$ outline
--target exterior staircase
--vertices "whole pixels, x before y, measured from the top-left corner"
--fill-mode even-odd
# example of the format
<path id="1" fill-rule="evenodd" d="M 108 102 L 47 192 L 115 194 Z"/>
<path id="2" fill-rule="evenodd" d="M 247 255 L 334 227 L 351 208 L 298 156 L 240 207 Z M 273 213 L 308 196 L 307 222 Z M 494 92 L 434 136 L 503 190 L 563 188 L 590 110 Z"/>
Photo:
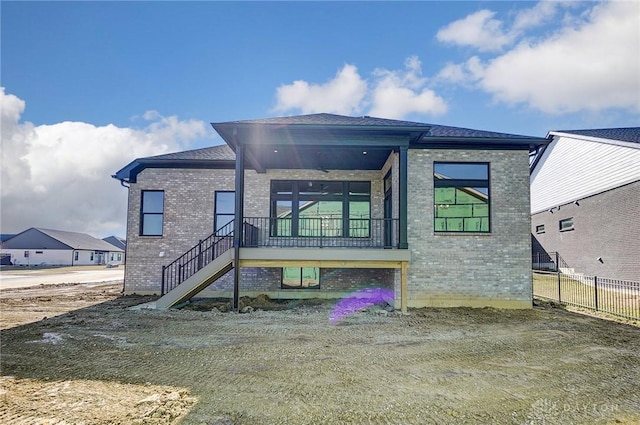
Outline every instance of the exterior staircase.
<path id="1" fill-rule="evenodd" d="M 231 270 L 235 265 L 233 242 L 233 220 L 222 228 L 217 230 L 211 235 L 197 244 L 167 266 L 163 266 L 162 275 L 161 297 L 155 303 L 155 309 L 167 309 L 184 302 L 191 298 Z"/>
<path id="2" fill-rule="evenodd" d="M 234 249 L 231 247 L 182 282 L 180 284 L 157 300 L 155 305 L 157 309 L 167 309 L 178 304 L 185 302 L 191 298 L 231 270 L 234 266 Z"/>

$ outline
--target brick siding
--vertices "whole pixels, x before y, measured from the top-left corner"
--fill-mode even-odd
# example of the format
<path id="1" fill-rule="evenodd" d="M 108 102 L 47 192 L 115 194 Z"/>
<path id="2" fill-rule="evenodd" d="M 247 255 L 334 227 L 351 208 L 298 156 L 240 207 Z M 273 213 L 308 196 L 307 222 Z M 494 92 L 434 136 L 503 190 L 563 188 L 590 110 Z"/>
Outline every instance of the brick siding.
<path id="1" fill-rule="evenodd" d="M 529 173 L 527 151 L 472 150 L 409 150 L 408 161 L 408 241 L 411 252 L 408 281 L 409 306 L 450 306 L 455 305 L 513 307 L 531 307 L 532 293 L 530 263 Z M 488 162 L 490 166 L 490 192 L 491 230 L 489 234 L 434 233 L 434 219 L 433 166 L 434 161 L 457 162 Z"/>
<path id="2" fill-rule="evenodd" d="M 408 154 L 408 239 L 411 256 L 408 279 L 409 306 L 452 305 L 526 307 L 531 305 L 529 185 L 528 156 L 527 151 L 461 150 L 412 150 Z M 216 190 L 234 190 L 234 170 L 144 169 L 129 189 L 128 242 L 125 288 L 126 293 L 160 293 L 161 265 L 166 265 L 213 231 L 214 195 Z M 487 234 L 434 234 L 433 205 L 433 161 L 449 161 L 490 162 L 491 232 Z M 245 175 L 244 215 L 248 217 L 269 217 L 270 180 L 354 180 L 371 182 L 371 218 L 383 218 L 383 179 L 388 170 L 392 170 L 393 190 L 393 216 L 398 218 L 398 154 L 392 154 L 381 171 L 356 171 L 270 170 L 263 175 L 250 170 Z M 393 289 L 399 299 L 399 270 L 323 269 L 321 276 L 321 291 L 348 291 L 371 285 Z M 162 237 L 139 237 L 140 199 L 142 190 L 165 190 L 164 228 Z M 280 289 L 280 269 L 242 269 L 241 274 L 241 288 L 245 291 L 276 291 Z M 233 275 L 229 273 L 209 288 L 228 292 L 233 286 Z"/>

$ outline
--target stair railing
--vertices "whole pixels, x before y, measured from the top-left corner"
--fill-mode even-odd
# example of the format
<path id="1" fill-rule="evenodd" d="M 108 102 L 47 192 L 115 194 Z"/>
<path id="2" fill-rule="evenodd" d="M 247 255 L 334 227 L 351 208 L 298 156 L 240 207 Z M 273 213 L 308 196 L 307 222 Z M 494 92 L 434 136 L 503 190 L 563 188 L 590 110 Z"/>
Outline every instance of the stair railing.
<path id="1" fill-rule="evenodd" d="M 162 267 L 162 274 L 161 297 L 185 281 L 214 260 L 233 246 L 233 231 L 234 227 L 233 220 L 209 236 L 198 243 L 170 264 Z"/>

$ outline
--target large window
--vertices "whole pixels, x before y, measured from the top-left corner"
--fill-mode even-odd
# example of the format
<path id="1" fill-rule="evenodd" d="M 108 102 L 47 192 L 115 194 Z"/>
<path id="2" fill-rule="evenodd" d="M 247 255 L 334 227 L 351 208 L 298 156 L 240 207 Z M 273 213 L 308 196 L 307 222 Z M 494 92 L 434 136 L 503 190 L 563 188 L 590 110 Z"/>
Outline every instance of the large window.
<path id="1" fill-rule="evenodd" d="M 489 163 L 443 163 L 435 162 L 434 167 L 434 213 L 435 219 L 434 226 L 435 232 L 490 232 L 490 222 Z"/>
<path id="2" fill-rule="evenodd" d="M 214 219 L 214 229 L 217 235 L 222 236 L 229 234 L 232 230 L 229 225 L 235 216 L 235 192 L 231 191 L 216 191 L 215 194 Z"/>
<path id="3" fill-rule="evenodd" d="M 163 226 L 164 196 L 164 191 L 142 191 L 141 204 L 141 208 L 140 235 L 145 236 L 162 236 Z"/>
<path id="4" fill-rule="evenodd" d="M 284 267 L 282 271 L 282 287 L 288 289 L 292 288 L 297 289 L 302 289 L 307 288 L 318 289 L 320 286 L 319 278 L 320 273 L 320 269 L 316 267 Z"/>
<path id="5" fill-rule="evenodd" d="M 271 215 L 272 219 L 271 236 L 345 237 L 369 237 L 370 203 L 371 191 L 369 182 L 317 181 L 271 181 Z"/>

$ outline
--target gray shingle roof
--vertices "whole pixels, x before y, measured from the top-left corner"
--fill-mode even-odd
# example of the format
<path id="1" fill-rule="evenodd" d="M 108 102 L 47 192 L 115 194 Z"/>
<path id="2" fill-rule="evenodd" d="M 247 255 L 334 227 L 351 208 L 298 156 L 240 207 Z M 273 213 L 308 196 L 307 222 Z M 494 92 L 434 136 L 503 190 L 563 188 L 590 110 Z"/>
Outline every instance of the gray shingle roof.
<path id="1" fill-rule="evenodd" d="M 258 119 L 225 122 L 219 124 L 264 124 L 287 125 L 322 125 L 345 126 L 384 126 L 407 127 L 425 127 L 429 124 L 407 121 L 386 119 L 367 116 L 355 117 L 324 113 L 313 114 L 293 116 Z"/>
<path id="2" fill-rule="evenodd" d="M 556 132 L 586 136 L 591 137 L 635 143 L 640 143 L 640 127 L 628 127 L 626 128 L 610 128 L 594 129 L 572 130 L 559 130 Z"/>
<path id="3" fill-rule="evenodd" d="M 280 143 L 283 139 L 293 144 L 324 144 L 335 146 L 353 146 L 358 143 L 386 145 L 394 136 L 407 138 L 410 146 L 417 148 L 451 146 L 456 147 L 463 146 L 467 143 L 473 147 L 493 146 L 527 148 L 547 143 L 547 139 L 519 135 L 472 129 L 366 116 L 354 117 L 324 113 L 314 114 L 212 123 L 213 127 L 228 144 L 201 149 L 172 153 L 136 159 L 112 176 L 123 181 L 134 182 L 140 170 L 149 167 L 169 167 L 176 166 L 196 168 L 230 168 L 235 158 L 234 149 L 237 135 L 253 141 L 259 140 L 265 143 Z M 368 135 L 358 139 L 360 133 Z M 271 162 L 271 166 L 282 165 Z M 261 166 L 256 161 L 253 166 Z"/>
<path id="4" fill-rule="evenodd" d="M 437 125 L 431 125 L 430 130 L 425 134 L 424 139 L 427 140 L 431 137 L 456 138 L 476 138 L 501 139 L 505 138 L 512 139 L 520 139 L 518 138 L 526 139 L 531 138 L 530 136 L 516 135 L 507 133 L 503 133 L 488 131 L 471 129 L 456 127 Z"/>
<path id="5" fill-rule="evenodd" d="M 36 230 L 45 234 L 74 249 L 81 250 L 92 250 L 117 252 L 122 250 L 100 239 L 95 238 L 87 234 L 74 232 L 55 230 L 51 229 L 35 228 Z"/>
<path id="6" fill-rule="evenodd" d="M 226 160 L 235 161 L 235 154 L 229 146 L 225 144 L 206 148 L 191 150 L 160 155 L 143 158 L 146 160 Z"/>
<path id="7" fill-rule="evenodd" d="M 102 239 L 102 240 L 114 246 L 123 250 L 125 250 L 126 246 L 126 240 L 122 238 L 115 236 L 111 236 L 107 237 Z"/>
<path id="8" fill-rule="evenodd" d="M 472 129 L 408 121 L 379 118 L 367 116 L 357 117 L 352 117 L 333 114 L 322 113 L 316 114 L 258 119 L 254 120 L 232 121 L 218 124 L 260 124 L 267 125 L 271 124 L 276 125 L 310 125 L 349 126 L 388 127 L 412 127 L 421 128 L 418 130 L 427 130 L 424 136 L 425 142 L 430 138 L 458 138 L 523 139 L 532 138 L 527 136 Z"/>

